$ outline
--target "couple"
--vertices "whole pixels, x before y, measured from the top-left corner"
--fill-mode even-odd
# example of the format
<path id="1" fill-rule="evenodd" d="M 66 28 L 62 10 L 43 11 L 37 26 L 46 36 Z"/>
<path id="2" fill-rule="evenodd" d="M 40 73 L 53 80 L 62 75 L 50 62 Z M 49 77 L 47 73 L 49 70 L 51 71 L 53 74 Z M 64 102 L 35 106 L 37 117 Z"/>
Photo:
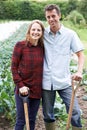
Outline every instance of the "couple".
<path id="1" fill-rule="evenodd" d="M 59 8 L 57 5 L 51 4 L 53 5 L 47 5 L 45 8 L 45 16 L 49 26 L 44 31 L 44 27 L 41 21 L 37 20 L 34 20 L 29 26 L 28 31 L 26 36 L 26 40 L 19 42 L 15 45 L 12 57 L 12 63 L 11 68 L 14 82 L 16 86 L 15 91 L 15 96 L 17 113 L 17 117 L 15 126 L 15 130 L 23 130 L 25 123 L 23 104 L 22 100 L 19 96 L 19 92 L 23 95 L 27 95 L 29 90 L 30 92 L 28 103 L 29 105 L 28 111 L 29 109 L 30 130 L 34 130 L 35 126 L 35 121 L 40 102 L 40 98 L 42 97 L 42 101 L 44 120 L 46 128 L 46 130 L 55 130 L 54 104 L 56 95 L 56 90 L 60 96 L 65 104 L 67 113 L 68 113 L 70 102 L 72 90 L 71 83 L 71 76 L 69 68 L 69 66 L 71 54 L 73 51 L 78 57 L 78 68 L 77 73 L 75 73 L 72 77 L 73 80 L 77 80 L 77 81 L 82 79 L 82 72 L 84 60 L 83 50 L 83 46 L 80 40 L 75 32 L 65 27 L 60 23 L 61 13 Z M 71 120 L 72 128 L 72 130 L 82 130 L 82 126 L 80 116 L 80 110 L 77 99 L 75 97 L 74 107 Z"/>

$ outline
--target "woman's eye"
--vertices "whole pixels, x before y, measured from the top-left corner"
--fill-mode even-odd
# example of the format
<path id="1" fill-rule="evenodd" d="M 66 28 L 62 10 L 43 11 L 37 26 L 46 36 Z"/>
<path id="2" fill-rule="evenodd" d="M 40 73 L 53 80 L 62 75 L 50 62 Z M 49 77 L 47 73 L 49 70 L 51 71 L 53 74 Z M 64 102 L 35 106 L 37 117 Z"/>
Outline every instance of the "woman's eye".
<path id="1" fill-rule="evenodd" d="M 32 31 L 35 31 L 35 29 L 32 29 Z"/>
<path id="2" fill-rule="evenodd" d="M 40 32 L 41 30 L 40 29 L 36 30 Z"/>
<path id="3" fill-rule="evenodd" d="M 40 29 L 32 29 L 32 31 L 42 32 L 41 31 Z"/>

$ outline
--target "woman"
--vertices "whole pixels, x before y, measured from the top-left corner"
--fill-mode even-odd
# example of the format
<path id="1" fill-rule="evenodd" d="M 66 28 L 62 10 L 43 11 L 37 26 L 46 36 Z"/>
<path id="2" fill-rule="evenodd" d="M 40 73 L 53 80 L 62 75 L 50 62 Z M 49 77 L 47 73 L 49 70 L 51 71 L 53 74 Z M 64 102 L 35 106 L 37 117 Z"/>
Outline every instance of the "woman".
<path id="1" fill-rule="evenodd" d="M 16 44 L 13 51 L 11 69 L 13 77 L 13 80 L 16 86 L 15 89 L 15 96 L 17 113 L 17 117 L 15 126 L 15 130 L 22 130 L 24 129 L 25 121 L 24 111 L 23 104 L 23 100 L 20 98 L 19 93 L 22 95 L 28 95 L 28 91 L 29 92 L 28 105 L 29 121 L 30 125 L 30 130 L 34 130 L 35 126 L 35 121 L 37 112 L 39 107 L 41 95 L 42 95 L 42 81 L 43 63 L 43 56 L 44 52 L 43 45 L 43 41 L 44 27 L 40 20 L 34 20 L 29 26 L 28 31 L 26 36 L 26 40 L 18 42 Z"/>

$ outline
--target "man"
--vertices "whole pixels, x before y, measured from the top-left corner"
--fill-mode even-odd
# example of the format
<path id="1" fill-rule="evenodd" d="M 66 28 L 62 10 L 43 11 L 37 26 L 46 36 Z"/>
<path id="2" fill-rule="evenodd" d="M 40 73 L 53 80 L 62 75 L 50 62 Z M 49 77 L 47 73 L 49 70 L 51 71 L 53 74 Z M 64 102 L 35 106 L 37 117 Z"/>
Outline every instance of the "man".
<path id="1" fill-rule="evenodd" d="M 45 13 L 46 19 L 49 25 L 50 26 L 46 28 L 44 36 L 45 55 L 44 63 L 43 78 L 43 95 L 42 99 L 43 107 L 44 120 L 45 122 L 46 130 L 55 130 L 55 125 L 54 108 L 54 104 L 55 100 L 56 92 L 57 91 L 65 104 L 67 112 L 68 113 L 70 102 L 72 92 L 71 81 L 72 79 L 78 81 L 82 79 L 82 72 L 84 60 L 83 50 L 83 46 L 78 37 L 76 33 L 72 30 L 65 27 L 60 23 L 61 13 L 59 7 L 57 7 L 57 5 L 52 4 L 54 5 L 49 5 L 45 7 Z M 71 121 L 72 126 L 72 130 L 82 130 L 82 126 L 80 118 L 80 110 L 77 99 L 75 98 L 73 111 Z M 77 55 L 78 59 L 78 68 L 77 73 L 76 73 L 71 77 L 70 71 L 69 68 L 70 60 L 72 52 L 73 52 Z"/>

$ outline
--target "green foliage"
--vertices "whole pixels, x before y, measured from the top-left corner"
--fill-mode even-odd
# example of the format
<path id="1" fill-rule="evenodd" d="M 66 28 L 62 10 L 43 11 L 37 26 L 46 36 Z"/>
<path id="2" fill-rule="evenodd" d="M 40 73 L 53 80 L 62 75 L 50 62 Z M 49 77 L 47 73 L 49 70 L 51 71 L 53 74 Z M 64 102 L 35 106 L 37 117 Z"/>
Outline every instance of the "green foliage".
<path id="1" fill-rule="evenodd" d="M 86 44 L 87 40 L 87 35 L 86 37 L 87 31 L 87 26 L 85 25 L 83 26 L 82 24 L 82 26 L 78 24 L 73 24 L 73 22 L 69 20 L 68 20 L 65 18 L 62 22 L 65 26 L 74 30 L 75 32 L 76 30 L 76 32 L 80 38 L 80 39 L 86 43 L 83 44 Z"/>
<path id="2" fill-rule="evenodd" d="M 78 0 L 69 0 L 68 3 L 67 8 L 66 6 L 67 10 L 66 9 L 67 13 L 68 14 L 72 11 L 77 9 L 78 4 Z"/>
<path id="3" fill-rule="evenodd" d="M 43 3 L 42 5 L 39 1 L 38 3 L 36 2 L 32 2 L 31 4 L 30 2 L 31 12 L 31 21 L 33 19 L 37 19 L 44 20 L 45 19 L 44 12 Z"/>
<path id="4" fill-rule="evenodd" d="M 85 85 L 86 85 L 86 93 L 87 91 L 87 70 L 85 68 L 83 71 L 83 75 L 82 84 Z"/>
<path id="5" fill-rule="evenodd" d="M 11 70 L 10 65 L 11 67 L 11 57 L 13 48 L 15 44 L 15 43 L 24 38 L 28 25 L 26 24 L 25 24 L 18 29 L 20 30 L 18 30 L 10 37 L 6 40 L 2 42 L 0 42 L 0 114 L 2 114 L 7 118 L 13 121 L 13 123 L 16 115 L 15 110 L 14 92 L 14 84 L 12 79 Z"/>
<path id="6" fill-rule="evenodd" d="M 87 9 L 86 4 L 87 6 L 87 0 L 82 0 L 82 2 L 80 2 L 77 0 L 57 1 L 53 0 L 47 1 L 41 1 L 31 0 L 33 1 L 25 0 L 19 0 L 21 1 L 13 0 L 3 0 L 5 1 L 0 1 L 0 19 L 6 20 L 4 19 L 11 20 L 31 20 L 36 19 L 45 20 L 44 9 L 44 7 L 48 4 L 55 4 L 59 5 L 60 8 L 62 13 L 62 19 L 64 19 L 71 11 L 75 10 L 79 10 L 81 14 L 83 14 L 80 16 L 76 11 L 76 18 L 78 14 L 79 15 L 77 20 L 78 20 L 79 23 L 80 21 L 80 17 L 81 19 L 81 20 L 83 19 L 82 16 L 83 15 L 86 20 L 87 18 L 87 14 L 86 16 Z M 83 22 L 82 20 L 81 23 L 82 25 L 83 23 Z M 75 18 L 74 21 L 75 23 Z"/>
<path id="7" fill-rule="evenodd" d="M 20 0 L 22 1 L 13 0 L 9 1 L 11 0 L 8 0 L 4 1 L 0 1 L 0 19 L 4 19 L 5 21 L 5 19 L 9 20 L 7 19 L 12 20 L 31 20 L 36 19 L 45 20 L 44 10 L 44 6 L 48 4 L 49 4 L 49 1 L 42 1 L 44 2 L 40 1 L 42 2 L 38 1 L 33 1 L 35 0 L 31 1 L 23 0 L 24 1 Z M 56 4 L 60 6 L 63 16 L 64 18 L 67 13 L 66 11 L 67 3 L 67 2 L 62 1 L 64 2 L 54 1 L 50 1 L 50 5 L 51 4 Z"/>
<path id="8" fill-rule="evenodd" d="M 78 62 L 74 59 L 76 58 L 74 57 L 71 58 L 70 69 L 72 74 L 77 72 L 77 71 L 78 65 L 77 67 Z M 87 87 L 87 69 L 85 67 L 83 70 L 83 77 L 81 83 L 81 85 L 86 85 Z"/>
<path id="9" fill-rule="evenodd" d="M 0 15 L 0 19 L 8 19 L 12 20 L 11 19 L 15 20 L 19 20 L 23 19 L 21 20 L 28 19 L 29 19 L 31 15 L 30 5 L 29 2 L 25 1 L 19 2 L 21 1 L 14 1 L 16 2 L 12 1 L 4 1 L 6 2 L 2 2 L 1 5 L 3 8 L 0 10 L 3 12 L 4 16 L 2 15 Z"/>
<path id="10" fill-rule="evenodd" d="M 66 20 L 68 20 L 72 22 L 73 22 L 73 24 L 86 25 L 86 22 L 82 14 L 81 15 L 78 11 L 74 10 L 75 11 L 71 11 L 70 13 L 66 18 Z"/>
<path id="11" fill-rule="evenodd" d="M 87 22 L 87 0 L 81 0 L 79 3 L 79 7 L 78 8 L 79 12 L 83 15 L 86 20 L 86 24 Z"/>
<path id="12" fill-rule="evenodd" d="M 56 99 L 54 107 L 54 112 L 55 118 L 60 120 L 61 122 L 61 120 L 66 121 L 67 116 L 65 106 L 62 101 L 62 100 L 59 96 L 57 92 L 56 95 Z"/>

